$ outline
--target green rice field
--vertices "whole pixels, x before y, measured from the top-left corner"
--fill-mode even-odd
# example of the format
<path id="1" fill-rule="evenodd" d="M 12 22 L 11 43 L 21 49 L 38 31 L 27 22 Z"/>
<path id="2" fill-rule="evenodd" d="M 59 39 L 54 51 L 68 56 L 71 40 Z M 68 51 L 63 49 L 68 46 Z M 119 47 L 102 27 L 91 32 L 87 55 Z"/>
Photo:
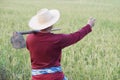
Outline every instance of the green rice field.
<path id="1" fill-rule="evenodd" d="M 68 78 L 70 80 L 120 80 L 120 0 L 0 0 L 0 80 L 31 80 L 31 67 L 29 53 L 26 48 L 22 49 L 16 49 L 12 48 L 12 46 L 10 42 L 10 38 L 12 35 L 14 31 L 23 31 L 32 30 L 28 27 L 28 23 L 31 17 L 35 15 L 38 10 L 42 8 L 55 9 L 56 9 L 60 10 L 61 16 L 60 20 L 53 27 L 60 28 L 62 29 L 59 31 L 53 32 L 55 33 L 65 33 L 65 34 L 77 31 L 85 25 L 87 24 L 87 21 L 91 16 L 97 19 L 95 26 L 93 28 L 91 33 L 89 34 L 83 39 L 76 44 L 72 45 L 71 46 L 64 49 L 63 50 L 62 59 L 61 63 L 63 71 Z"/>

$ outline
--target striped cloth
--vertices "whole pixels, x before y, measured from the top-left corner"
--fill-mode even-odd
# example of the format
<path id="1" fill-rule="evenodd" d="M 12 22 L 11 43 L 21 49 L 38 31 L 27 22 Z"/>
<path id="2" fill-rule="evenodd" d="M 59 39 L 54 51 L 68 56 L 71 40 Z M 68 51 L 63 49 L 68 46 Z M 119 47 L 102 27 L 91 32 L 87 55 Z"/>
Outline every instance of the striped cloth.
<path id="1" fill-rule="evenodd" d="M 39 69 L 35 70 L 37 69 L 32 69 L 32 76 L 38 75 L 51 73 L 62 72 L 62 70 L 61 66 L 57 66 L 59 67 L 52 67 L 43 69 Z M 69 80 L 65 77 L 65 75 L 63 80 Z"/>

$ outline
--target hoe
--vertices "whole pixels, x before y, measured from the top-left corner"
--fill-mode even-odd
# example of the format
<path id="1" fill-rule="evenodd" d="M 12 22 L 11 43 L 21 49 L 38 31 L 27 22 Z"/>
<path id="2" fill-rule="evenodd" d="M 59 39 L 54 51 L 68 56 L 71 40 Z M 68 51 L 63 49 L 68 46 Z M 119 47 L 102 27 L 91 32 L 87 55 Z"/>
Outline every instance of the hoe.
<path id="1" fill-rule="evenodd" d="M 13 32 L 13 34 L 11 38 L 11 43 L 13 47 L 13 48 L 18 49 L 25 48 L 26 46 L 26 42 L 23 36 L 23 35 L 28 34 L 37 33 L 41 31 L 35 30 L 31 31 L 26 31 L 22 32 L 24 31 L 20 32 Z M 58 28 L 50 30 L 53 31 L 59 30 L 61 29 L 56 29 Z"/>

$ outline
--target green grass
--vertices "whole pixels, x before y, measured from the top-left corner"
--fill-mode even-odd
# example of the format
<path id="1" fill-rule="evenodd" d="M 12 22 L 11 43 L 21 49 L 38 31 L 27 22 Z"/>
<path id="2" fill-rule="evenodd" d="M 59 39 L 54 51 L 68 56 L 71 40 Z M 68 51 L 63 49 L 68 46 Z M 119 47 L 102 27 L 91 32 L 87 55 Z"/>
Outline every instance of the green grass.
<path id="1" fill-rule="evenodd" d="M 86 24 L 87 23 L 87 19 L 91 16 L 95 17 L 97 20 L 95 27 L 93 29 L 92 33 L 91 33 L 79 42 L 76 44 L 64 49 L 63 51 L 62 60 L 62 64 L 63 70 L 65 74 L 69 79 L 70 80 L 120 80 L 120 44 L 119 46 L 120 40 L 120 33 L 119 35 L 120 29 L 120 4 L 119 6 L 120 0 L 19 0 L 0 0 L 0 80 L 30 80 L 31 76 L 30 71 L 31 66 L 30 63 L 29 52 L 25 49 L 21 49 L 19 50 L 13 49 L 10 43 L 10 38 L 12 34 L 13 31 L 23 31 L 30 30 L 28 26 L 28 22 L 33 15 L 35 15 L 38 10 L 42 8 L 47 8 L 51 9 L 55 8 L 60 10 L 61 14 L 61 18 L 57 24 L 54 26 L 61 28 L 62 30 L 54 33 L 70 33 L 76 31 Z"/>

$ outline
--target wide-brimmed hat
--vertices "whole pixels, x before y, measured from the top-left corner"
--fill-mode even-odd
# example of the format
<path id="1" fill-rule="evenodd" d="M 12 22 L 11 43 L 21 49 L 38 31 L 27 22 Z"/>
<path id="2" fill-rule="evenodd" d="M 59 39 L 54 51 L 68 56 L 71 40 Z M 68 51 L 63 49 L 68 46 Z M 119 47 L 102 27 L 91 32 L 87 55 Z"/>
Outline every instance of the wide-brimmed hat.
<path id="1" fill-rule="evenodd" d="M 59 19 L 60 15 L 59 11 L 56 9 L 49 10 L 45 8 L 43 9 L 40 10 L 40 12 L 39 10 L 35 16 L 33 16 L 29 22 L 29 27 L 33 29 L 34 30 L 40 30 L 45 29 L 56 23 Z"/>

